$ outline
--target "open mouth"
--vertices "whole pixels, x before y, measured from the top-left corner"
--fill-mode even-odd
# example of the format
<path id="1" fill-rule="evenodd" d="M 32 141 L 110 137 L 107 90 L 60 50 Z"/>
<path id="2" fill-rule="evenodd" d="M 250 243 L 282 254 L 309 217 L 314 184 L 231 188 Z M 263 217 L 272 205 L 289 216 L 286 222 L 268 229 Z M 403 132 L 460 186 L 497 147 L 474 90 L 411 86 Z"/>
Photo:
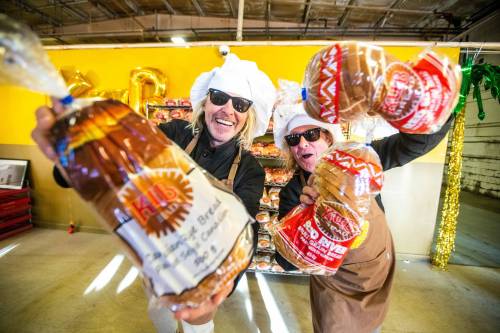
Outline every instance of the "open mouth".
<path id="1" fill-rule="evenodd" d="M 304 154 L 301 156 L 303 160 L 307 160 L 311 158 L 313 155 L 314 154 L 310 154 L 308 153 L 309 154 Z"/>
<path id="2" fill-rule="evenodd" d="M 229 127 L 234 126 L 234 123 L 230 121 L 218 118 L 215 119 L 215 120 L 217 124 L 218 124 Z"/>

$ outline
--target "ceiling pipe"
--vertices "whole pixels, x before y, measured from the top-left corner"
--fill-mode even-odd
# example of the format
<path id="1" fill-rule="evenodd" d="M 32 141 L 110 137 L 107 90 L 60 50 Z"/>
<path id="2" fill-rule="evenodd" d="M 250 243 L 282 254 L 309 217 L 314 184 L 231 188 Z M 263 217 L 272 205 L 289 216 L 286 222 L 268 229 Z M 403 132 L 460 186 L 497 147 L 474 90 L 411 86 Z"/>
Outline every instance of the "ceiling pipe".
<path id="1" fill-rule="evenodd" d="M 84 49 L 106 49 L 129 48 L 143 48 L 186 47 L 217 47 L 223 45 L 231 47 L 232 46 L 328 46 L 332 44 L 332 41 L 322 40 L 310 40 L 306 41 L 247 41 L 243 42 L 219 41 L 189 42 L 183 45 L 168 43 L 134 43 L 112 44 L 89 44 L 67 45 L 60 45 L 44 46 L 44 50 L 61 50 Z M 405 41 L 375 41 L 373 45 L 384 46 L 411 47 L 424 47 L 459 48 L 465 51 L 465 49 L 481 49 L 481 53 L 495 53 L 500 52 L 500 43 L 456 42 Z"/>
<path id="2" fill-rule="evenodd" d="M 199 37 L 201 37 L 213 34 L 231 35 L 235 33 L 235 28 L 189 28 L 184 29 L 134 29 L 119 32 L 117 31 L 87 32 L 55 33 L 51 32 L 38 34 L 43 38 L 68 38 L 75 37 L 82 38 L 105 37 L 135 37 L 144 35 L 144 37 L 153 37 L 156 35 L 163 37 L 167 37 L 175 34 L 196 32 Z M 380 37 L 401 36 L 421 38 L 423 35 L 435 37 L 440 37 L 444 34 L 458 34 L 463 31 L 460 29 L 422 29 L 408 28 L 404 29 L 400 28 L 379 28 L 378 32 Z M 338 38 L 342 34 L 346 36 L 367 37 L 373 32 L 373 28 L 361 28 L 341 29 L 337 27 L 330 27 L 326 28 L 316 27 L 309 27 L 306 37 L 325 37 Z M 268 27 L 249 27 L 245 29 L 246 36 L 267 36 L 268 33 L 281 36 L 299 36 L 303 35 L 303 29 L 300 27 Z"/>
<path id="3" fill-rule="evenodd" d="M 238 9 L 238 14 L 237 29 L 236 40 L 238 41 L 242 41 L 243 20 L 244 10 L 244 0 L 239 0 Z"/>

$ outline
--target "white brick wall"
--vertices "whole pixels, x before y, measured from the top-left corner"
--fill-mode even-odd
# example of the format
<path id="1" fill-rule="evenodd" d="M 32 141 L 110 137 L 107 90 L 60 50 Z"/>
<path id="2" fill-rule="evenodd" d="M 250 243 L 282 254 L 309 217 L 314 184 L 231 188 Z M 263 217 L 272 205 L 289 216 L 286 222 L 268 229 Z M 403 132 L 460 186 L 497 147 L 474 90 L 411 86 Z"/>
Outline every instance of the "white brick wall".
<path id="1" fill-rule="evenodd" d="M 467 102 L 466 112 L 462 174 L 462 189 L 496 198 L 500 198 L 500 104 L 492 98 L 490 91 L 482 91 L 483 104 L 486 117 L 482 122 L 477 117 L 478 110 L 476 101 L 472 101 L 472 90 Z M 450 150 L 451 137 L 448 146 L 448 154 Z M 446 174 L 448 159 L 447 155 L 445 170 Z"/>

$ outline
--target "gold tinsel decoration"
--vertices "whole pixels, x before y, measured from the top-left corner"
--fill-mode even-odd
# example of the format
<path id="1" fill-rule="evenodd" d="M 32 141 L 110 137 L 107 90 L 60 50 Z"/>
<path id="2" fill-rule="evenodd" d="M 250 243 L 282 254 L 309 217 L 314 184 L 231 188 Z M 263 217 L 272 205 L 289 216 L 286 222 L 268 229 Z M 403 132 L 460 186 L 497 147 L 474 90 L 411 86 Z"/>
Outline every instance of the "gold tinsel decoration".
<path id="1" fill-rule="evenodd" d="M 465 107 L 456 116 L 452 135 L 451 150 L 449 158 L 447 177 L 447 186 L 442 211 L 442 215 L 436 247 L 436 251 L 432 259 L 434 265 L 442 269 L 446 269 L 451 253 L 455 248 L 455 243 L 457 219 L 459 212 L 459 197 L 461 189 L 461 179 L 462 157 L 464 138 L 465 116 Z"/>

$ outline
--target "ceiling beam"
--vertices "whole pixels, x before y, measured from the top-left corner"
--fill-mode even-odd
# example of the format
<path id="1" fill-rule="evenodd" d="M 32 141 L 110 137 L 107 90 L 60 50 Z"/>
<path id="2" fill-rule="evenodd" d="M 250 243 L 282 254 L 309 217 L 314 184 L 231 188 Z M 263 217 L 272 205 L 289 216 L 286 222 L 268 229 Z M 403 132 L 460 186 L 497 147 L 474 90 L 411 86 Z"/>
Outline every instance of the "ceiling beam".
<path id="1" fill-rule="evenodd" d="M 191 0 L 191 2 L 193 6 L 196 10 L 199 16 L 206 16 L 206 15 L 200 5 L 198 1 L 199 0 Z"/>
<path id="2" fill-rule="evenodd" d="M 231 14 L 233 18 L 236 18 L 237 16 L 236 12 L 232 3 L 232 0 L 226 0 L 226 2 L 228 6 L 230 9 Z"/>
<path id="3" fill-rule="evenodd" d="M 161 0 L 164 5 L 169 12 L 170 14 L 175 15 L 177 14 L 176 10 L 173 7 L 168 0 Z"/>
<path id="4" fill-rule="evenodd" d="M 375 29 L 379 28 L 384 26 L 389 18 L 392 18 L 394 14 L 392 12 L 386 11 L 382 17 L 378 19 L 374 26 Z M 394 9 L 398 7 L 406 2 L 406 0 L 395 0 L 389 7 L 389 9 Z"/>
<path id="5" fill-rule="evenodd" d="M 80 20 L 85 22 L 89 20 L 89 16 L 85 13 L 83 13 L 78 10 L 73 7 L 75 6 L 71 6 L 60 0 L 53 0 L 57 3 L 65 10 L 75 16 L 80 19 Z"/>
<path id="6" fill-rule="evenodd" d="M 472 32 L 476 30 L 485 24 L 491 21 L 494 27 L 497 23 L 500 17 L 500 10 L 495 10 L 485 17 L 481 19 L 474 22 L 465 28 L 466 30 L 450 39 L 449 41 L 456 41 L 466 36 Z"/>
<path id="7" fill-rule="evenodd" d="M 57 7 L 57 5 L 54 1 L 50 1 L 47 5 L 38 6 L 36 7 L 40 10 L 43 10 L 51 8 Z M 70 1 L 64 2 L 68 5 L 71 6 L 80 4 L 84 4 L 90 2 L 87 0 L 76 0 L 74 1 Z"/>
<path id="8" fill-rule="evenodd" d="M 22 0 L 10 0 L 11 3 L 15 6 L 27 12 L 35 14 L 41 18 L 44 22 L 49 24 L 53 26 L 62 26 L 62 22 L 61 21 L 50 16 L 35 7 L 32 6 L 26 2 Z"/>
<path id="9" fill-rule="evenodd" d="M 139 5 L 133 0 L 124 0 L 125 4 L 132 10 L 135 15 L 142 15 L 143 13 L 143 12 Z"/>
<path id="10" fill-rule="evenodd" d="M 342 27 L 344 27 L 352 10 L 352 8 L 346 7 L 344 10 L 343 14 L 340 17 L 337 23 L 337 26 Z M 353 6 L 356 2 L 356 0 L 349 0 L 348 6 Z"/>
<path id="11" fill-rule="evenodd" d="M 116 13 L 104 4 L 102 3 L 98 0 L 91 0 L 87 2 L 91 4 L 91 5 L 102 13 L 109 18 L 114 18 L 118 16 Z"/>
<path id="12" fill-rule="evenodd" d="M 310 0 L 305 3 L 304 14 L 303 12 L 302 22 L 305 23 L 308 21 L 312 4 L 312 2 L 314 1 Z"/>
<path id="13" fill-rule="evenodd" d="M 433 14 L 433 11 L 425 10 L 416 10 L 400 9 L 396 8 L 392 9 L 388 9 L 387 7 L 372 6 L 356 5 L 337 5 L 335 1 L 330 2 L 324 1 L 317 1 L 315 0 L 314 5 L 319 6 L 332 7 L 340 9 L 344 8 L 345 9 L 350 9 L 368 11 L 374 11 L 383 12 L 387 11 L 404 14 L 413 15 L 420 15 Z M 297 1 L 285 0 L 272 0 L 272 3 L 281 4 L 292 4 L 297 5 Z"/>

